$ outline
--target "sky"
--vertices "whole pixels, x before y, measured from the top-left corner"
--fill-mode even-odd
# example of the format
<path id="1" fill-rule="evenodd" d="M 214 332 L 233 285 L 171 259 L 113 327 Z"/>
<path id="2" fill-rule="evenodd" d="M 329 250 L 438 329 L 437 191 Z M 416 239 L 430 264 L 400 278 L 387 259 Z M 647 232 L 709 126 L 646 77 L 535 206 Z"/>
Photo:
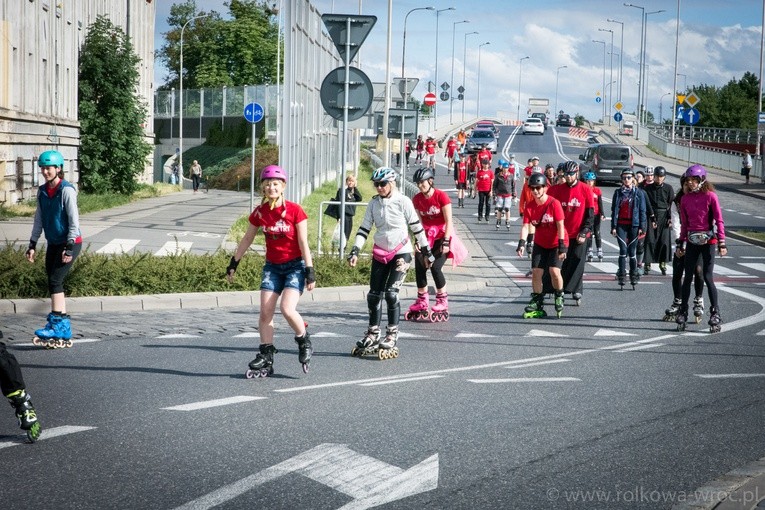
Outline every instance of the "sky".
<path id="1" fill-rule="evenodd" d="M 438 83 L 448 82 L 454 86 L 465 85 L 465 118 L 477 115 L 480 52 L 480 115 L 509 120 L 518 118 L 520 81 L 520 118 L 524 118 L 529 97 L 549 98 L 551 109 L 596 120 L 602 117 L 603 104 L 616 104 L 620 87 L 624 113 L 636 111 L 640 58 L 641 10 L 616 0 L 538 0 L 534 1 L 496 0 L 479 3 L 448 0 L 393 0 L 391 55 L 391 78 L 401 75 L 404 18 L 411 9 L 432 6 L 440 10 L 455 6 L 438 14 L 438 42 L 436 46 L 436 13 L 425 9 L 410 13 L 406 28 L 406 76 L 420 78 L 413 95 L 422 100 L 428 81 L 434 81 L 438 63 Z M 661 100 L 664 119 L 669 115 L 674 72 L 679 92 L 699 84 L 722 86 L 749 71 L 759 77 L 760 47 L 764 0 L 637 0 L 646 12 L 663 11 L 646 16 L 646 106 L 658 119 Z M 361 48 L 361 68 L 374 83 L 386 81 L 387 0 L 312 0 L 322 13 L 360 14 L 377 16 L 377 22 Z M 172 0 L 158 0 L 155 38 L 157 50 L 163 44 Z M 195 0 L 199 11 L 215 10 L 227 18 L 226 0 Z M 155 80 L 161 85 L 168 73 L 158 62 L 155 66 Z M 677 70 L 675 71 L 675 56 L 678 2 L 680 27 Z M 461 121 L 462 102 L 454 101 L 451 116 Z M 449 102 L 440 102 L 439 117 L 449 110 Z M 624 50 L 621 49 L 622 25 L 606 19 L 623 22 Z M 618 83 L 620 53 L 622 60 L 622 81 Z M 598 30 L 613 30 L 613 53 L 611 47 L 612 33 Z M 703 116 L 703 102 L 696 105 Z M 607 100 L 597 104 L 597 96 Z"/>

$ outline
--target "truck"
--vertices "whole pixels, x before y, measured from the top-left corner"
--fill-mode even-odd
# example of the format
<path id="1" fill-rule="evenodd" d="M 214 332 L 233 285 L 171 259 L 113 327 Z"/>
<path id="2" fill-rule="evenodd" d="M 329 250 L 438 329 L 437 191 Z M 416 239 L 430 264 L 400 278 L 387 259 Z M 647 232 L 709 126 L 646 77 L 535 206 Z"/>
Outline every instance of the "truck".
<path id="1" fill-rule="evenodd" d="M 527 117 L 536 117 L 541 118 L 546 127 L 549 121 L 550 111 L 549 107 L 550 103 L 549 99 L 543 98 L 529 98 L 528 102 Z M 545 114 L 543 116 L 539 114 Z"/>

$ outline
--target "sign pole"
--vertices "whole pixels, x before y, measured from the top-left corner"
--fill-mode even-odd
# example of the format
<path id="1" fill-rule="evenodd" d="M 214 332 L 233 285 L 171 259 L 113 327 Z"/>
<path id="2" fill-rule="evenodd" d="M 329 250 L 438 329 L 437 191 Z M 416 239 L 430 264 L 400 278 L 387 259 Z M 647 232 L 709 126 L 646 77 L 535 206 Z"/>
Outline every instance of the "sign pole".
<path id="1" fill-rule="evenodd" d="M 345 58 L 345 74 L 344 93 L 343 116 L 342 141 L 341 158 L 341 173 L 342 181 L 340 185 L 341 192 L 340 197 L 340 216 L 339 220 L 340 224 L 339 259 L 342 260 L 345 249 L 346 240 L 345 237 L 345 220 L 346 194 L 344 189 L 346 176 L 347 152 L 347 142 L 349 93 L 350 58 Z M 351 19 L 349 16 L 346 20 L 346 39 L 345 43 L 346 49 L 346 55 L 350 55 L 351 37 Z"/>
<path id="2" fill-rule="evenodd" d="M 250 211 L 254 210 L 254 199 L 255 177 L 255 147 L 256 125 L 255 123 L 252 123 L 252 128 L 251 143 L 252 147 L 251 152 L 251 168 L 250 191 Z"/>

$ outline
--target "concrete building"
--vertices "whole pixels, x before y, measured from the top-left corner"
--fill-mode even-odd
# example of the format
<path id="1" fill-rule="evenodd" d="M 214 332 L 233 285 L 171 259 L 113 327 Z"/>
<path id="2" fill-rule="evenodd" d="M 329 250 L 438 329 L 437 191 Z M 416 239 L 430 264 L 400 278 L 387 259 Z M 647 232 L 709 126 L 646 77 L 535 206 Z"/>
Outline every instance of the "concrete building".
<path id="1" fill-rule="evenodd" d="M 0 0 L 0 203 L 10 204 L 33 196 L 40 177 L 35 159 L 44 150 L 57 149 L 65 156 L 65 178 L 75 183 L 79 181 L 77 164 L 79 143 L 78 86 L 79 50 L 86 37 L 88 28 L 100 15 L 106 16 L 114 25 L 122 28 L 130 37 L 136 53 L 141 60 L 139 94 L 147 106 L 146 135 L 153 139 L 154 53 L 155 0 Z M 149 164 L 142 180 L 151 183 L 152 173 Z"/>

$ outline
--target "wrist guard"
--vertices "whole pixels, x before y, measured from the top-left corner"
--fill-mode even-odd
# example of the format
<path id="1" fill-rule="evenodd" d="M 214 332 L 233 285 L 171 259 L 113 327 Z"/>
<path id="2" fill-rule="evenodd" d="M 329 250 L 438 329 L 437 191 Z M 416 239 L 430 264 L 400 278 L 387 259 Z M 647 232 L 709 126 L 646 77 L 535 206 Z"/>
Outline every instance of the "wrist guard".
<path id="1" fill-rule="evenodd" d="M 725 243 L 724 242 L 720 242 L 719 244 L 718 242 L 718 250 L 727 249 L 727 247 Z"/>
<path id="2" fill-rule="evenodd" d="M 558 244 L 558 252 L 559 254 L 563 253 L 567 253 L 567 247 L 564 240 L 563 239 L 559 239 Z"/>
<path id="3" fill-rule="evenodd" d="M 349 261 L 354 257 L 358 257 L 360 252 L 359 248 L 355 246 L 354 245 L 351 249 L 349 254 L 347 258 Z"/>
<path id="4" fill-rule="evenodd" d="M 523 239 L 519 239 L 516 251 L 519 251 L 526 246 L 526 241 Z"/>
<path id="5" fill-rule="evenodd" d="M 226 271 L 228 275 L 232 275 L 237 269 L 240 261 L 236 261 L 234 256 L 232 256 Z"/>
<path id="6" fill-rule="evenodd" d="M 74 242 L 72 241 L 68 241 L 65 247 L 64 254 L 68 257 L 72 257 L 73 255 Z"/>
<path id="7" fill-rule="evenodd" d="M 451 239 L 452 238 L 444 238 L 442 242 L 442 246 L 449 247 L 450 247 Z"/>
<path id="8" fill-rule="evenodd" d="M 306 266 L 308 267 L 305 267 L 304 272 L 306 284 L 311 284 L 316 282 L 316 277 L 314 267 L 310 266 Z"/>
<path id="9" fill-rule="evenodd" d="M 30 240 L 29 243 L 28 248 L 26 252 L 26 254 L 28 254 L 32 251 L 35 251 L 36 249 L 37 242 L 35 241 Z"/>
<path id="10" fill-rule="evenodd" d="M 423 256 L 425 258 L 431 263 L 435 262 L 435 258 L 432 254 L 428 246 L 422 246 L 424 247 L 420 247 L 420 252 Z"/>

